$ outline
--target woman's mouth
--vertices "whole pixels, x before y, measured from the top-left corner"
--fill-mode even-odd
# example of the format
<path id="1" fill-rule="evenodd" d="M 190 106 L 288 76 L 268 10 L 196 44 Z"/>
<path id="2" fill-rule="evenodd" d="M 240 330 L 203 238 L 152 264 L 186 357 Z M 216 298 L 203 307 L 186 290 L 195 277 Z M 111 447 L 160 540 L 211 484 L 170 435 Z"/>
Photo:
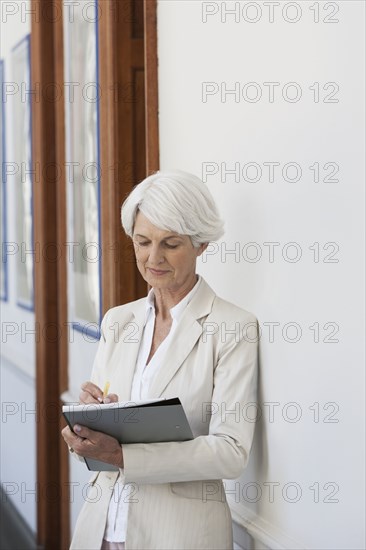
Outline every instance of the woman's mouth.
<path id="1" fill-rule="evenodd" d="M 169 272 L 167 271 L 161 270 L 157 270 L 150 268 L 148 268 L 150 272 L 154 275 L 161 276 L 159 275 L 163 275 L 167 273 Z"/>

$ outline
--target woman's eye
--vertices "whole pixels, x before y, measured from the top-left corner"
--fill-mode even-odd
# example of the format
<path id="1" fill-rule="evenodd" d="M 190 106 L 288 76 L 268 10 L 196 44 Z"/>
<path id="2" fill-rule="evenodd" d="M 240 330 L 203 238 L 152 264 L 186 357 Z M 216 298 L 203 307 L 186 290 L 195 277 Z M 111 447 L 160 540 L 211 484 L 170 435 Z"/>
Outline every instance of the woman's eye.
<path id="1" fill-rule="evenodd" d="M 133 243 L 137 246 L 144 247 L 149 246 L 150 242 L 140 242 L 136 241 Z M 169 249 L 174 249 L 178 247 L 179 246 L 178 244 L 174 245 L 171 245 L 167 243 L 165 243 L 165 247 Z"/>

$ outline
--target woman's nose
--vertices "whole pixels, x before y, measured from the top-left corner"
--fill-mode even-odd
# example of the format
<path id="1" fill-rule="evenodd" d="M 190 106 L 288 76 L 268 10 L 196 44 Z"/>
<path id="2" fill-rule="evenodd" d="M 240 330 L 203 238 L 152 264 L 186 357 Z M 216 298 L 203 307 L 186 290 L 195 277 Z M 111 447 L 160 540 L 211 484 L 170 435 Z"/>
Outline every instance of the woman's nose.
<path id="1" fill-rule="evenodd" d="M 149 251 L 149 264 L 157 265 L 158 264 L 162 263 L 164 260 L 164 256 L 162 251 L 160 247 L 152 245 Z"/>

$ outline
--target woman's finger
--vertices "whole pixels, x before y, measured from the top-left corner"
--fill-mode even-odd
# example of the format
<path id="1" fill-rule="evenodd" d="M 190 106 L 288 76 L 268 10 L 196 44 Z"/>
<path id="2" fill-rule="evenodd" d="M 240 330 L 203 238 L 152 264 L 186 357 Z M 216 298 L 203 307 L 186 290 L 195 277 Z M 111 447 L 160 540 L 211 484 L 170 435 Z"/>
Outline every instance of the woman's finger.
<path id="1" fill-rule="evenodd" d="M 108 394 L 105 398 L 104 396 L 103 402 L 106 403 L 118 402 L 118 395 L 116 394 Z"/>
<path id="2" fill-rule="evenodd" d="M 74 444 L 80 440 L 80 439 L 77 435 L 73 433 L 69 427 L 70 426 L 66 426 L 61 432 L 61 433 L 66 443 L 69 447 L 73 447 Z"/>
<path id="3" fill-rule="evenodd" d="M 98 403 L 102 402 L 103 398 L 103 391 L 96 385 L 89 381 L 86 381 L 81 386 L 81 391 L 79 395 L 79 399 L 81 403 L 86 403 L 84 404 L 93 403 Z"/>

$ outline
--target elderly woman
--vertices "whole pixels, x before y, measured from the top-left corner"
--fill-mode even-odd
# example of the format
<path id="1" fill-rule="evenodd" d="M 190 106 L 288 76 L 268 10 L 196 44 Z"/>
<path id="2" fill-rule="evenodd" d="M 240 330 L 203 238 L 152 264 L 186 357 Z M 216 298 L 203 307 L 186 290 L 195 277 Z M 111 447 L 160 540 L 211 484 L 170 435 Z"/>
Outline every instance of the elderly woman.
<path id="1" fill-rule="evenodd" d="M 193 441 L 123 444 L 109 436 L 77 425 L 72 433 L 68 427 L 63 430 L 63 437 L 77 455 L 104 461 L 118 467 L 118 472 L 97 472 L 90 483 L 96 485 L 98 498 L 85 503 L 79 516 L 71 547 L 79 550 L 100 549 L 232 549 L 232 517 L 226 499 L 222 479 L 238 478 L 246 466 L 252 443 L 254 423 L 245 421 L 244 406 L 256 401 L 257 359 L 257 341 L 252 335 L 257 321 L 252 314 L 218 297 L 203 278 L 196 273 L 196 261 L 210 243 L 222 237 L 223 225 L 213 199 L 206 186 L 195 176 L 182 172 L 157 172 L 135 187 L 122 206 L 122 224 L 126 233 L 132 238 L 138 269 L 145 280 L 152 287 L 147 297 L 109 310 L 102 321 L 100 342 L 90 381 L 83 384 L 80 399 L 82 403 L 97 403 L 103 400 L 102 388 L 106 380 L 110 381 L 112 392 L 106 401 L 180 397 L 194 436 Z"/>

